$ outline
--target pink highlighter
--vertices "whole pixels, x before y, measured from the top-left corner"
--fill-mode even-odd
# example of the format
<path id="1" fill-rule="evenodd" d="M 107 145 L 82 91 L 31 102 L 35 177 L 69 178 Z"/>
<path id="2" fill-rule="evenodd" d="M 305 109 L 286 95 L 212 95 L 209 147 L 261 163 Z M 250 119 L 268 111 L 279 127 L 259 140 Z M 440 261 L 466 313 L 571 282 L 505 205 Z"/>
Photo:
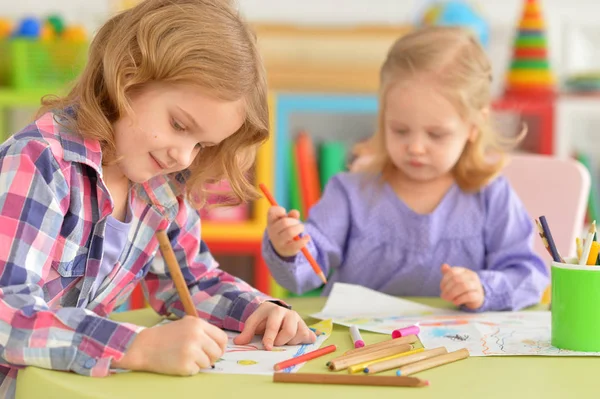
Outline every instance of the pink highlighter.
<path id="1" fill-rule="evenodd" d="M 354 348 L 361 348 L 365 346 L 365 344 L 361 336 L 358 328 L 355 324 L 350 327 L 350 333 L 354 346 Z"/>
<path id="2" fill-rule="evenodd" d="M 397 329 L 392 332 L 392 337 L 393 339 L 403 337 L 410 335 L 418 335 L 420 331 L 420 329 L 417 325 L 413 325 L 411 326 L 406 327 L 399 329 Z"/>

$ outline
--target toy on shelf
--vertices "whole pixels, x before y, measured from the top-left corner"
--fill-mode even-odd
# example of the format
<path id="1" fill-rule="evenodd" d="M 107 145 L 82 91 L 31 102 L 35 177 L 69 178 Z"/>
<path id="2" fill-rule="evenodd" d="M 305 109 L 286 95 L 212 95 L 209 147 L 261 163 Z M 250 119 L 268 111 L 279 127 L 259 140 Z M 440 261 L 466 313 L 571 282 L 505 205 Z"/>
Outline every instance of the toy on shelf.
<path id="1" fill-rule="evenodd" d="M 425 26 L 430 26 L 434 25 L 443 26 L 461 26 L 472 30 L 478 38 L 483 47 L 487 47 L 489 40 L 489 29 L 488 25 L 477 9 L 467 2 L 455 0 L 448 0 L 446 1 L 436 1 L 432 4 L 428 6 L 421 18 L 420 25 Z"/>
<path id="2" fill-rule="evenodd" d="M 555 90 L 555 78 L 550 67 L 548 59 L 548 45 L 545 32 L 545 26 L 539 1 L 535 0 L 526 0 L 514 43 L 512 62 L 507 75 L 505 95 L 552 95 Z"/>
<path id="3" fill-rule="evenodd" d="M 79 25 L 66 25 L 60 16 L 52 15 L 45 19 L 34 17 L 27 17 L 22 19 L 14 25 L 6 20 L 0 20 L 0 85 L 11 89 L 40 90 L 46 90 L 50 93 L 62 88 L 76 77 L 84 66 L 87 58 L 87 34 L 85 28 Z"/>

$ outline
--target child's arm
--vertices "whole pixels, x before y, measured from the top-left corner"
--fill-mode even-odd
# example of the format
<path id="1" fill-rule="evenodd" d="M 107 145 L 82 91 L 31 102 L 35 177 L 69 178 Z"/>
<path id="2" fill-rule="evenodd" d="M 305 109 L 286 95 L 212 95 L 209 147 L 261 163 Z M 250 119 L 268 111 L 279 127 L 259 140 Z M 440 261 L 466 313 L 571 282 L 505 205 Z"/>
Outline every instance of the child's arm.
<path id="1" fill-rule="evenodd" d="M 179 213 L 166 231 L 172 247 L 197 309 L 200 317 L 221 328 L 240 331 L 244 325 L 244 321 L 257 309 L 262 302 L 272 299 L 253 288 L 245 282 L 220 270 L 205 243 L 201 240 L 200 219 L 197 211 L 190 206 L 187 201 L 179 199 Z M 160 252 L 157 251 L 149 272 L 144 280 L 150 305 L 159 313 L 165 315 L 173 313 L 182 318 L 185 313 L 181 302 L 174 288 L 173 282 L 167 274 L 168 270 Z"/>
<path id="2" fill-rule="evenodd" d="M 304 224 L 305 229 L 304 233 L 309 235 L 310 239 L 307 244 L 307 248 L 322 269 L 324 274 L 328 276 L 331 269 L 338 268 L 343 261 L 344 251 L 351 223 L 351 216 L 348 192 L 339 174 L 332 178 L 326 187 L 321 199 L 311 208 L 308 220 Z M 263 240 L 263 255 L 272 275 L 278 283 L 288 290 L 297 294 L 301 294 L 322 285 L 322 281 L 315 273 L 305 257 L 300 253 L 288 258 L 281 257 L 274 248 L 266 231 Z"/>
<path id="3" fill-rule="evenodd" d="M 0 327 L 3 332 L 0 336 L 0 358 L 2 363 L 17 367 L 30 365 L 50 369 L 70 371 L 85 375 L 104 376 L 108 374 L 111 360 L 120 360 L 140 329 L 128 324 L 118 323 L 99 316 L 87 309 L 66 307 L 52 310 L 46 302 L 43 287 L 46 283 L 54 257 L 55 244 L 63 224 L 64 216 L 69 209 L 70 187 L 47 143 L 23 139 L 0 148 Z M 59 278 L 49 283 L 50 290 L 66 290 Z"/>
<path id="4" fill-rule="evenodd" d="M 483 305 L 479 310 L 516 310 L 539 303 L 543 292 L 549 284 L 549 271 L 543 260 L 533 250 L 534 226 L 531 218 L 527 213 L 522 203 L 505 178 L 501 177 L 490 184 L 485 195 L 485 199 L 487 207 L 487 220 L 485 228 L 486 265 L 485 269 L 478 272 L 485 294 L 485 299 Z"/>

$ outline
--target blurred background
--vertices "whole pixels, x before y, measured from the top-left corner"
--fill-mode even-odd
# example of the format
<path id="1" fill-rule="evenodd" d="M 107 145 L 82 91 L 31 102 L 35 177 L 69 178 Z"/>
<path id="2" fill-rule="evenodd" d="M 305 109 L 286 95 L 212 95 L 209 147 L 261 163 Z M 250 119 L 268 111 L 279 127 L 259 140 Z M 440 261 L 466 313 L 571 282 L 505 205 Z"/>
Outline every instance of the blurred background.
<path id="1" fill-rule="evenodd" d="M 331 175 L 347 169 L 352 159 L 352 146 L 370 136 L 374 131 L 377 108 L 378 71 L 390 45 L 403 34 L 422 25 L 459 25 L 468 27 L 476 33 L 493 63 L 494 120 L 503 134 L 516 135 L 525 121 L 530 133 L 517 150 L 579 159 L 591 171 L 593 184 L 588 209 L 588 218 L 595 221 L 597 214 L 597 173 L 600 148 L 600 30 L 596 15 L 600 14 L 600 0 L 587 0 L 238 0 L 239 10 L 255 27 L 269 78 L 272 138 L 260 151 L 253 175 L 256 182 L 268 184 L 281 206 L 300 209 L 303 219 Z M 42 95 L 62 93 L 85 62 L 87 45 L 98 27 L 111 15 L 135 4 L 135 0 L 22 0 L 17 2 L 0 0 L 0 140 L 5 139 L 30 121 Z M 224 269 L 246 280 L 261 290 L 282 297 L 289 295 L 272 281 L 260 255 L 261 242 L 268 205 L 263 198 L 254 203 L 234 208 L 203 209 L 203 237 Z M 137 289 L 128 307 L 144 306 Z M 219 203 L 219 195 L 211 198 L 211 203 Z M 227 181 L 216 188 L 227 190 Z"/>

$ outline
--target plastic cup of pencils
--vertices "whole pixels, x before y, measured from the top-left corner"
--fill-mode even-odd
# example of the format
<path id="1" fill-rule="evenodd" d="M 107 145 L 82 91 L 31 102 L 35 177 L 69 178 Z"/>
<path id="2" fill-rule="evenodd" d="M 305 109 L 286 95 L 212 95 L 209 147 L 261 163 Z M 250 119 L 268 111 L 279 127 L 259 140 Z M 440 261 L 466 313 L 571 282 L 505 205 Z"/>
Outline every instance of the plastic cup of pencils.
<path id="1" fill-rule="evenodd" d="M 573 263 L 565 263 L 553 262 L 551 273 L 552 307 L 551 311 L 552 319 L 552 345 L 561 349 L 588 352 L 600 352 L 600 266 L 576 265 L 576 260 L 572 260 Z"/>

